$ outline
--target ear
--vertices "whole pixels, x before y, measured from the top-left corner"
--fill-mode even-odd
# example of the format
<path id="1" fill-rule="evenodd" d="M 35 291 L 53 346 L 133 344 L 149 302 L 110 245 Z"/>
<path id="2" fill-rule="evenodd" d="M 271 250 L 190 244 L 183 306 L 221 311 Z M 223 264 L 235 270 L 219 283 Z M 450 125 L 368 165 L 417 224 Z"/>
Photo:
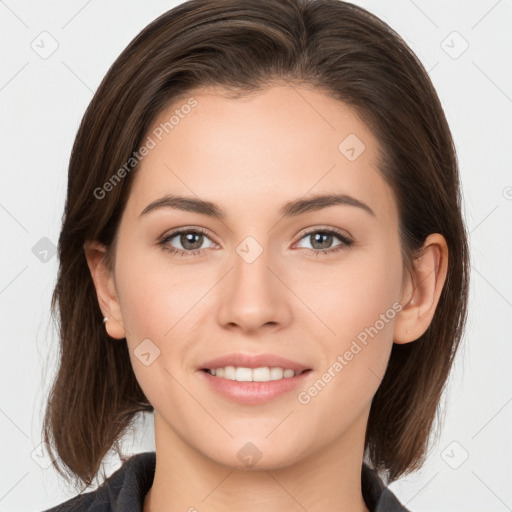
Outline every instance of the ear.
<path id="1" fill-rule="evenodd" d="M 122 318 L 120 304 L 116 292 L 113 272 L 108 267 L 105 256 L 106 254 L 106 247 L 98 242 L 94 241 L 87 241 L 84 245 L 85 254 L 89 269 L 96 289 L 99 305 L 104 317 L 109 317 L 105 325 L 108 335 L 113 338 L 120 339 L 125 338 L 126 334 Z"/>
<path id="2" fill-rule="evenodd" d="M 418 257 L 413 260 L 413 270 L 407 277 L 404 285 L 401 303 L 403 308 L 396 317 L 394 328 L 394 342 L 400 344 L 406 343 L 416 340 L 426 332 L 433 318 L 446 278 L 448 266 L 448 249 L 446 241 L 442 235 L 436 233 L 428 236 Z"/>

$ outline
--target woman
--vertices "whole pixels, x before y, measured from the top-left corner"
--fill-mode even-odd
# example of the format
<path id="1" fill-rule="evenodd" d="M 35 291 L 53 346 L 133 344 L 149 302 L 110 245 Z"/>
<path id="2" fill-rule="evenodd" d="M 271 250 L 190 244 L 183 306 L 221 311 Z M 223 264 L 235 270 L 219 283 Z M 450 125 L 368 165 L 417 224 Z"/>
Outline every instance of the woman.
<path id="1" fill-rule="evenodd" d="M 462 334 L 468 290 L 468 246 L 462 217 L 457 162 L 450 131 L 431 81 L 414 54 L 390 27 L 363 9 L 337 0 L 189 1 L 165 13 L 143 30 L 114 62 L 88 107 L 75 140 L 69 167 L 68 193 L 59 245 L 60 269 L 51 307 L 60 313 L 61 360 L 44 421 L 44 440 L 50 445 L 57 470 L 89 487 L 112 447 L 124 459 L 121 468 L 94 491 L 86 492 L 50 510 L 200 510 L 300 510 L 381 511 L 407 510 L 385 485 L 422 465 L 439 400 Z M 154 412 L 156 450 L 125 459 L 117 443 L 140 412 Z"/>

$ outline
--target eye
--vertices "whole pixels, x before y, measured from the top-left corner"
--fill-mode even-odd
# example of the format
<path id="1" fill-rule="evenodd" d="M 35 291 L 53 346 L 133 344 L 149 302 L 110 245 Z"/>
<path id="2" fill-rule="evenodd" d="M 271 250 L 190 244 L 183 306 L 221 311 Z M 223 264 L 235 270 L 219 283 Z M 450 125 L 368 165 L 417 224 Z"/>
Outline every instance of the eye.
<path id="1" fill-rule="evenodd" d="M 198 254 L 202 251 L 201 246 L 203 245 L 205 238 L 210 240 L 206 235 L 206 231 L 201 228 L 195 227 L 197 228 L 191 228 L 177 229 L 168 234 L 157 243 L 165 250 L 172 254 L 183 256 L 190 256 Z M 170 242 L 175 239 L 177 240 L 173 243 L 179 243 L 182 248 L 177 248 L 170 245 Z"/>
<path id="2" fill-rule="evenodd" d="M 334 253 L 349 247 L 355 242 L 345 233 L 340 230 L 332 228 L 327 229 L 317 228 L 312 230 L 303 235 L 300 240 L 309 240 L 311 246 L 309 249 L 313 251 L 316 255 L 322 254 L 323 255 Z M 334 239 L 336 238 L 342 242 L 332 247 L 333 239 Z"/>
<path id="3" fill-rule="evenodd" d="M 193 228 L 183 228 L 174 230 L 158 241 L 158 245 L 171 254 L 182 256 L 192 256 L 200 254 L 203 250 L 202 246 L 206 238 L 211 241 L 204 229 L 197 227 Z M 331 254 L 349 247 L 355 242 L 343 231 L 332 228 L 327 229 L 317 228 L 304 234 L 300 240 L 309 239 L 311 247 L 306 249 L 314 252 L 317 255 L 321 254 L 324 255 Z M 180 244 L 182 248 L 177 248 L 169 243 L 175 239 L 174 243 Z M 338 239 L 340 243 L 332 247 L 333 239 Z M 213 241 L 210 248 L 216 245 Z"/>

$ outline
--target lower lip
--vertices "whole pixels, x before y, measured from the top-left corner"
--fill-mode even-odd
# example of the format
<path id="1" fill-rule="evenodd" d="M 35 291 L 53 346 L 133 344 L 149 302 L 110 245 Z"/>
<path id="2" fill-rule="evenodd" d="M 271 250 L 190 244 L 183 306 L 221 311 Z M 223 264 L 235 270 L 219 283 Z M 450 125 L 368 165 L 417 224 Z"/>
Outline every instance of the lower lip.
<path id="1" fill-rule="evenodd" d="M 246 382 L 227 379 L 214 376 L 207 372 L 200 370 L 199 372 L 210 386 L 218 393 L 238 403 L 252 405 L 262 404 L 290 391 L 301 385 L 311 372 L 311 370 L 306 371 L 296 376 L 282 379 L 264 382 Z"/>

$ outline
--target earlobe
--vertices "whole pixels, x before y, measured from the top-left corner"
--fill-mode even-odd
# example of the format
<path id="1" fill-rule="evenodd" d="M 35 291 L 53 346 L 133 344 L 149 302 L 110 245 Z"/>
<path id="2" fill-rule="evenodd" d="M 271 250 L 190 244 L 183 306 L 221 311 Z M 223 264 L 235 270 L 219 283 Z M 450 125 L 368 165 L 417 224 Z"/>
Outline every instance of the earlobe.
<path id="1" fill-rule="evenodd" d="M 99 305 L 104 317 L 108 317 L 108 321 L 103 323 L 110 337 L 117 339 L 123 339 L 126 335 L 119 302 L 115 289 L 113 272 L 106 263 L 106 247 L 96 241 L 87 241 L 84 245 L 84 251 L 93 282 L 95 287 Z"/>
<path id="2" fill-rule="evenodd" d="M 401 344 L 413 341 L 423 335 L 428 328 L 434 316 L 446 279 L 448 267 L 448 248 L 445 238 L 441 235 L 437 233 L 428 236 L 418 256 L 414 259 L 412 271 L 407 280 L 402 299 L 403 308 L 396 318 L 394 329 L 394 342 Z"/>

